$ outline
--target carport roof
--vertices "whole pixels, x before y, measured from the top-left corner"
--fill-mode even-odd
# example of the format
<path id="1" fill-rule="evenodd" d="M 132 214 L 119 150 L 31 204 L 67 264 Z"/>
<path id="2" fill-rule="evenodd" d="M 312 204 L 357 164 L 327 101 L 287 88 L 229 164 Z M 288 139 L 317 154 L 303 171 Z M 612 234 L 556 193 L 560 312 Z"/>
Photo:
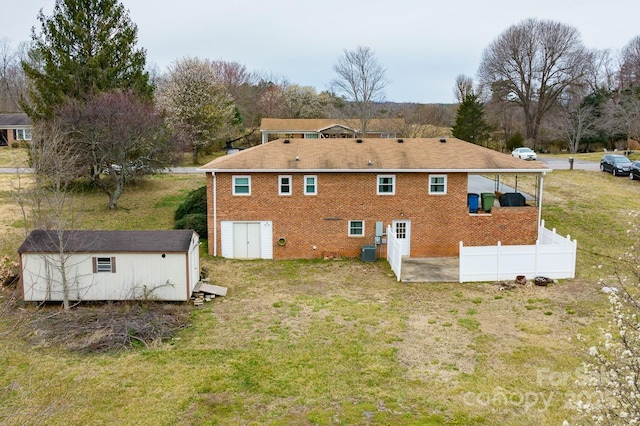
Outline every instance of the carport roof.
<path id="1" fill-rule="evenodd" d="M 512 173 L 543 173 L 552 171 L 539 162 L 520 160 L 509 155 L 454 138 L 409 138 L 395 139 L 366 138 L 360 139 L 348 138 L 346 139 L 280 139 L 260 145 L 218 158 L 200 168 L 201 171 L 218 172 L 243 172 L 256 171 L 271 172 L 275 171 L 304 172 L 436 172 L 459 172 L 482 173 L 489 172 Z"/>

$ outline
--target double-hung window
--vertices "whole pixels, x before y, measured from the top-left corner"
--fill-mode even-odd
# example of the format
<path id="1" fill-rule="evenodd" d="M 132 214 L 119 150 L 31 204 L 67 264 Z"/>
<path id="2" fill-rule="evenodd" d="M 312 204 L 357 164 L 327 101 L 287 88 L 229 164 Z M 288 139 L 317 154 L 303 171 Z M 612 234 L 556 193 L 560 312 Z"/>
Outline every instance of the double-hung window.
<path id="1" fill-rule="evenodd" d="M 304 194 L 307 195 L 317 195 L 317 176 L 305 175 L 304 178 Z"/>
<path id="2" fill-rule="evenodd" d="M 251 196 L 251 176 L 233 176 L 233 195 L 240 196 Z"/>
<path id="3" fill-rule="evenodd" d="M 429 175 L 429 189 L 428 193 L 434 195 L 432 194 L 436 194 L 443 195 L 447 193 L 447 175 Z"/>
<path id="4" fill-rule="evenodd" d="M 292 176 L 288 175 L 282 175 L 278 176 L 278 194 L 282 196 L 288 196 L 292 195 Z"/>
<path id="5" fill-rule="evenodd" d="M 351 236 L 359 237 L 364 236 L 365 228 L 365 224 L 363 220 L 350 220 L 348 223 L 348 235 Z"/>
<path id="6" fill-rule="evenodd" d="M 395 175 L 377 175 L 377 195 L 395 195 Z"/>

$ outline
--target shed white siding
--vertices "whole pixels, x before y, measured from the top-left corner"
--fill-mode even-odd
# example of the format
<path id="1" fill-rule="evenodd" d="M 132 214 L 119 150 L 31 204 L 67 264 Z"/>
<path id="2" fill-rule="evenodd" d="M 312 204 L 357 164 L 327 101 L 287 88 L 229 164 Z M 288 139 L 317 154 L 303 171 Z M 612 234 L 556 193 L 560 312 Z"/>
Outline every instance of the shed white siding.
<path id="1" fill-rule="evenodd" d="M 62 301 L 64 297 L 60 264 L 64 263 L 69 300 L 99 301 L 114 300 L 138 300 L 143 299 L 173 301 L 187 301 L 191 297 L 191 293 L 199 279 L 200 270 L 199 257 L 199 237 L 194 232 L 187 251 L 175 252 L 89 252 L 65 254 L 62 262 L 59 255 L 54 253 L 21 252 L 23 297 L 25 301 Z M 97 258 L 101 258 L 101 269 L 105 269 L 104 260 L 111 260 L 112 271 L 97 272 Z"/>

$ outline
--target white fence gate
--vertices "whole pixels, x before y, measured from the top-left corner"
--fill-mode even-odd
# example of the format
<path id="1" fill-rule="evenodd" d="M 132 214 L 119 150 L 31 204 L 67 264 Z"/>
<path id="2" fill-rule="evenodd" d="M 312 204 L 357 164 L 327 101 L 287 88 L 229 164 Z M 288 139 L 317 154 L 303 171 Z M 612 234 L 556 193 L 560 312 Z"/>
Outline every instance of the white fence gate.
<path id="1" fill-rule="evenodd" d="M 387 233 L 387 260 L 389 263 L 397 278 L 397 281 L 400 281 L 401 277 L 402 255 L 402 243 L 397 237 L 391 226 L 388 225 L 386 235 Z"/>
<path id="2" fill-rule="evenodd" d="M 575 273 L 577 242 L 571 239 L 568 234 L 566 238 L 556 234 L 555 228 L 550 231 L 544 227 L 544 221 L 540 224 L 539 235 L 540 239 L 533 245 L 504 246 L 499 243 L 495 246 L 487 246 L 465 247 L 460 241 L 460 267 L 459 282 L 513 280 L 520 274 L 530 278 L 537 276 L 543 276 L 554 279 L 575 278 Z"/>

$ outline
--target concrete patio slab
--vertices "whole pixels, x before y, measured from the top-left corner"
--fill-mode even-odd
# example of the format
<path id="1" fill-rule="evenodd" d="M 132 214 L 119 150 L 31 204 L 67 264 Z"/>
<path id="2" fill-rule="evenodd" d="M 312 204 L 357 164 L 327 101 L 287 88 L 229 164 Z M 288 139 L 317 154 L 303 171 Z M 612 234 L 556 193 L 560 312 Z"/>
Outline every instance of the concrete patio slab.
<path id="1" fill-rule="evenodd" d="M 402 262 L 401 277 L 401 281 L 406 283 L 423 282 L 459 282 L 459 258 L 455 257 L 443 257 L 439 258 L 403 258 Z"/>

